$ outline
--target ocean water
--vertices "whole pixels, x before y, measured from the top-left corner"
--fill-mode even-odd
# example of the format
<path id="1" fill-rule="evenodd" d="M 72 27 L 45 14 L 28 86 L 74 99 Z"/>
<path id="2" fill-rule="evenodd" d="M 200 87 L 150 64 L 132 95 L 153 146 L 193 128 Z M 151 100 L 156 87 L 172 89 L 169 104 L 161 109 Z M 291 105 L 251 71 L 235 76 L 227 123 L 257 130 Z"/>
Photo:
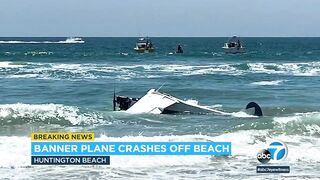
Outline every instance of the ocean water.
<path id="1" fill-rule="evenodd" d="M 258 179 L 289 178 L 293 179 L 312 178 L 320 178 L 320 90 L 320 38 L 242 38 L 247 53 L 233 55 L 224 53 L 221 47 L 228 38 L 152 38 L 157 52 L 146 54 L 137 54 L 133 50 L 137 38 L 84 38 L 85 44 L 65 43 L 63 38 L 0 38 L 0 179 L 102 179 L 117 178 L 182 179 L 186 178 L 201 179 Z M 30 166 L 30 133 L 41 131 L 94 131 L 99 141 L 232 141 L 232 157 L 197 156 L 111 156 L 111 166 Z M 202 105 L 232 113 L 230 116 L 178 114 L 170 115 L 130 114 L 112 111 L 112 100 L 114 87 L 117 94 L 138 97 L 143 96 L 150 88 L 158 88 L 163 85 L 161 91 L 186 100 L 192 100 Z M 259 149 L 265 148 L 274 139 L 280 140 L 286 143 L 289 151 L 287 159 L 282 164 L 291 166 L 291 174 L 256 174 L 256 166 L 260 164 L 255 157 Z M 260 118 L 250 117 L 241 111 L 249 101 L 256 101 L 262 108 L 265 116 Z M 173 54 L 178 43 L 182 45 L 185 54 Z"/>

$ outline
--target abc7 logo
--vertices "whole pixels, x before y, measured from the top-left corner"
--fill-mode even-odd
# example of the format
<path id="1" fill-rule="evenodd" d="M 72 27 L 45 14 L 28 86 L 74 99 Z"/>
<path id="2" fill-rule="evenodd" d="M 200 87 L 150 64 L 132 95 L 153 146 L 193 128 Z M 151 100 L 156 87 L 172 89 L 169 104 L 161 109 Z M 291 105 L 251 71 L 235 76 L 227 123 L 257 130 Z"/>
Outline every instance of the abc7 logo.
<path id="1" fill-rule="evenodd" d="M 258 161 L 264 164 L 269 162 L 270 160 L 273 162 L 277 162 L 285 159 L 288 153 L 288 149 L 285 143 L 279 141 L 275 141 L 271 143 L 267 149 L 262 149 L 258 152 L 257 157 Z"/>

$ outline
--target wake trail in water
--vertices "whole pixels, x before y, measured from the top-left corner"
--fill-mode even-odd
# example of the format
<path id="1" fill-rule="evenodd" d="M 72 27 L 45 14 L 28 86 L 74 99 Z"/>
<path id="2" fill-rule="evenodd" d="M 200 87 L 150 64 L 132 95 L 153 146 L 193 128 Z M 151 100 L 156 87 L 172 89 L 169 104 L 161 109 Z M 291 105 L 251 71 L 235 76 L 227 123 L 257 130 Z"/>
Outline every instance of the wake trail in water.
<path id="1" fill-rule="evenodd" d="M 62 41 L 0 41 L 0 44 L 72 44 L 79 43 L 83 43 L 85 42 L 77 41 L 64 40 Z"/>

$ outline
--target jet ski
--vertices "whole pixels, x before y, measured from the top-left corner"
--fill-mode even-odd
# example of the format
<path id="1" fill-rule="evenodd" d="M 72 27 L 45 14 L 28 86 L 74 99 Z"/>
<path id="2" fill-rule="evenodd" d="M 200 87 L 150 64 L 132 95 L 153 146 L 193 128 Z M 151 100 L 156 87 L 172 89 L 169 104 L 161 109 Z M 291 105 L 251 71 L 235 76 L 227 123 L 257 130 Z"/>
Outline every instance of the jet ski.
<path id="1" fill-rule="evenodd" d="M 213 109 L 176 98 L 176 97 L 157 91 L 159 90 L 151 89 L 141 98 L 134 98 L 123 96 L 116 96 L 114 92 L 113 103 L 113 109 L 114 111 L 118 110 L 136 114 L 139 113 L 164 114 L 188 113 L 191 114 L 206 114 L 227 115 L 231 115 L 231 113 L 225 112 L 219 110 Z M 245 113 L 256 116 L 262 116 L 263 114 L 261 109 L 259 105 L 255 102 L 251 102 L 247 104 Z"/>

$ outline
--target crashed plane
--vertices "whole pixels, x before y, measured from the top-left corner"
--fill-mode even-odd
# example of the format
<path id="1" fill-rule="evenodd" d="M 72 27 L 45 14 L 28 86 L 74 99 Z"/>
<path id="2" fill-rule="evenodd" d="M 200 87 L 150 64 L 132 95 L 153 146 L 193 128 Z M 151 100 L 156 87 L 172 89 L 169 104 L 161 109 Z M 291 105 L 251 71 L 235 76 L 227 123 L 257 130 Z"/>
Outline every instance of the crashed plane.
<path id="1" fill-rule="evenodd" d="M 113 111 L 119 110 L 124 111 L 130 113 L 141 113 L 164 114 L 186 113 L 195 114 L 207 114 L 226 115 L 230 115 L 231 113 L 221 111 L 202 106 L 182 100 L 154 89 L 150 89 L 143 97 L 139 98 L 134 98 L 122 96 L 116 96 L 114 92 L 113 103 Z M 263 116 L 262 111 L 259 105 L 254 102 L 251 102 L 247 104 L 245 112 L 248 114 L 256 116 Z"/>

